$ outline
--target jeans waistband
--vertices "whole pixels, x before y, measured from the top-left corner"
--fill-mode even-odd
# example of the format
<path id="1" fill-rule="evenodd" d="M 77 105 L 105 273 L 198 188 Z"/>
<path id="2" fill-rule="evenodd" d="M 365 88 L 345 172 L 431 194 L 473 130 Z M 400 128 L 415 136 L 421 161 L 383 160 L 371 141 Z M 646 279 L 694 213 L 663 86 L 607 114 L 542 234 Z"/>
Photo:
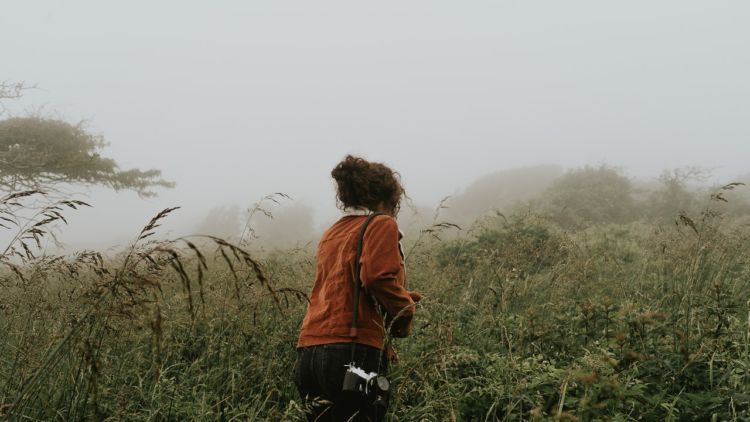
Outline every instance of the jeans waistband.
<path id="1" fill-rule="evenodd" d="M 298 348 L 297 350 L 316 349 L 314 348 L 325 349 L 350 349 L 354 345 L 355 349 L 362 350 L 369 350 L 378 351 L 382 350 L 371 346 L 358 343 L 332 343 L 326 344 L 316 345 Z"/>

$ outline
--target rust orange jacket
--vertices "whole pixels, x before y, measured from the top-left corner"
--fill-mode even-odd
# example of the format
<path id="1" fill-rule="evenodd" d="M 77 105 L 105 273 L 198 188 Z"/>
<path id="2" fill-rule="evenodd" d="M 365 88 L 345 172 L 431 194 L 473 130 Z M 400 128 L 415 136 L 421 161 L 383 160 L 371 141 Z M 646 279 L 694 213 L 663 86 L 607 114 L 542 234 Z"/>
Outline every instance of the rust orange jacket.
<path id="1" fill-rule="evenodd" d="M 395 218 L 381 214 L 370 222 L 364 237 L 360 274 L 362 285 L 359 301 L 359 313 L 356 334 L 350 332 L 353 308 L 352 304 L 356 253 L 359 231 L 365 221 L 366 216 L 344 216 L 323 234 L 318 247 L 315 280 L 297 346 L 304 347 L 324 344 L 354 342 L 382 349 L 384 341 L 384 324 L 389 325 L 393 322 L 391 332 L 396 337 L 404 337 L 409 334 L 414 310 L 414 301 L 405 287 L 405 274 L 403 257 L 399 247 L 400 234 Z M 385 315 L 379 315 L 376 303 L 380 305 Z"/>

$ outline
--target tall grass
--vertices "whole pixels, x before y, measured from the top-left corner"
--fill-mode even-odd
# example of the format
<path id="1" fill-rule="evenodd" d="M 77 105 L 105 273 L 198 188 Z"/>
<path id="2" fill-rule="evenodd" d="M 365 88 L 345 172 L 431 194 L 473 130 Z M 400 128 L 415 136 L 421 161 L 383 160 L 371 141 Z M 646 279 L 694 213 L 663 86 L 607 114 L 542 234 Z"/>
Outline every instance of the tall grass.
<path id="1" fill-rule="evenodd" d="M 600 225 L 571 233 L 532 213 L 484 219 L 456 240 L 440 240 L 437 231 L 456 227 L 436 221 L 422 236 L 409 240 L 408 283 L 426 296 L 418 309 L 412 336 L 395 344 L 402 361 L 393 368 L 392 421 L 606 420 L 747 420 L 750 416 L 750 227 L 726 220 L 715 208 L 720 196 L 710 199 L 702 213 L 676 215 L 676 224 L 661 225 L 644 222 Z M 31 233 L 17 235 L 3 257 L 0 314 L 0 415 L 19 420 L 300 420 L 304 412 L 292 383 L 296 339 L 314 270 L 314 258 L 302 250 L 255 256 L 224 240 L 210 237 L 154 240 L 159 223 L 175 210 L 169 208 L 150 220 L 127 251 L 111 259 L 91 251 L 64 257 L 44 256 Z M 12 233 L 53 224 L 43 211 L 35 219 L 6 224 Z M 42 195 L 35 193 L 2 201 L 7 217 L 23 208 L 23 199 Z M 64 210 L 51 208 L 60 220 Z"/>

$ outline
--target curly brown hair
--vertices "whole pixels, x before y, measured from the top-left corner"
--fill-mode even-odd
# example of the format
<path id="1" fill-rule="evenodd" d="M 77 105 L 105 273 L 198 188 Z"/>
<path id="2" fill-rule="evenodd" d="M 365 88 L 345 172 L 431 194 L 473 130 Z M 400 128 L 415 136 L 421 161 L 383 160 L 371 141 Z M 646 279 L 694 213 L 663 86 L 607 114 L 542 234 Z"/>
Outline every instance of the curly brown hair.
<path id="1" fill-rule="evenodd" d="M 398 213 L 401 199 L 405 192 L 400 182 L 400 175 L 384 164 L 375 162 L 370 162 L 360 157 L 348 155 L 332 170 L 331 175 L 337 184 L 337 200 L 342 208 L 364 208 L 375 211 L 382 205 L 394 215 Z"/>

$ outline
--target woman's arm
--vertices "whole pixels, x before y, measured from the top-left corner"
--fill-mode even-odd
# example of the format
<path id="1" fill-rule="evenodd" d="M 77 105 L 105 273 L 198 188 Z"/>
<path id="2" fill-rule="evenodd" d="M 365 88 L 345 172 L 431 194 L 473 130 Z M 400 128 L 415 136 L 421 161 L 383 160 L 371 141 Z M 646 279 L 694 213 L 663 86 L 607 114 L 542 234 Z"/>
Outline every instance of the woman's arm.
<path id="1" fill-rule="evenodd" d="M 369 226 L 365 235 L 360 274 L 364 289 L 373 296 L 382 305 L 386 312 L 389 320 L 393 323 L 392 334 L 397 337 L 405 337 L 409 335 L 415 304 L 412 295 L 398 278 L 402 271 L 402 260 L 398 245 L 399 239 L 399 231 L 395 219 L 385 216 L 375 218 Z"/>

